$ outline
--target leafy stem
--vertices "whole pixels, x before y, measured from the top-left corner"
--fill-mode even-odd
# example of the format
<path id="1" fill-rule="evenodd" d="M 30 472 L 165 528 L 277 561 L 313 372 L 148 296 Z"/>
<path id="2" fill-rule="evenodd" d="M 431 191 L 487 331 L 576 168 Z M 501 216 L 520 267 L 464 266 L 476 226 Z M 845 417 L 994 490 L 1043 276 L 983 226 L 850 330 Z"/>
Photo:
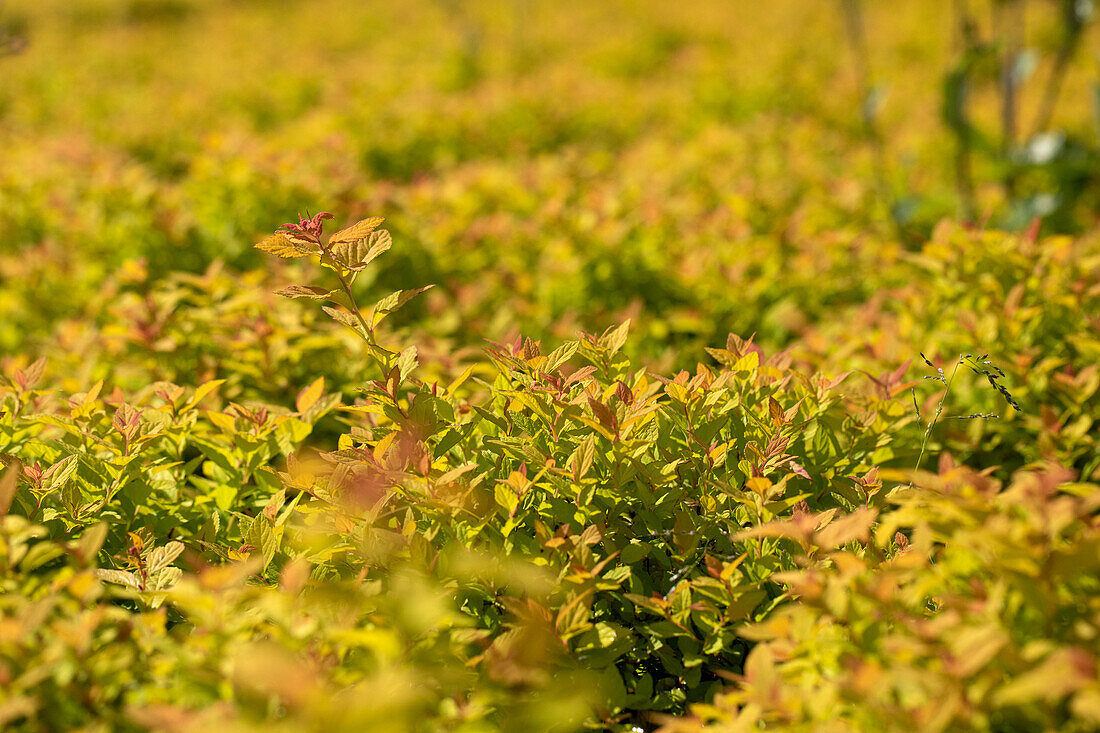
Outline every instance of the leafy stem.
<path id="1" fill-rule="evenodd" d="M 342 288 L 348 300 L 349 309 L 356 318 L 363 330 L 362 334 L 367 343 L 373 346 L 376 345 L 373 328 L 364 317 L 357 303 L 351 288 L 351 281 L 337 268 L 335 272 Z"/>
<path id="2" fill-rule="evenodd" d="M 347 302 L 332 298 L 337 291 L 314 286 L 294 285 L 278 290 L 278 294 L 288 297 L 336 302 L 348 311 L 324 306 L 323 310 L 332 319 L 355 330 L 367 343 L 370 355 L 381 369 L 383 380 L 387 379 L 394 366 L 393 354 L 379 345 L 375 337 L 375 328 L 383 318 L 401 308 L 413 298 L 432 287 L 396 291 L 376 303 L 368 321 L 357 302 L 351 287 L 357 275 L 393 245 L 389 231 L 379 228 L 383 221 L 381 217 L 366 218 L 322 240 L 324 221 L 333 217 L 327 211 L 280 226 L 275 233 L 254 246 L 259 249 L 284 259 L 292 259 L 316 256 L 320 258 L 320 264 L 334 272 Z M 415 350 L 410 346 L 396 361 L 403 379 L 416 363 Z"/>

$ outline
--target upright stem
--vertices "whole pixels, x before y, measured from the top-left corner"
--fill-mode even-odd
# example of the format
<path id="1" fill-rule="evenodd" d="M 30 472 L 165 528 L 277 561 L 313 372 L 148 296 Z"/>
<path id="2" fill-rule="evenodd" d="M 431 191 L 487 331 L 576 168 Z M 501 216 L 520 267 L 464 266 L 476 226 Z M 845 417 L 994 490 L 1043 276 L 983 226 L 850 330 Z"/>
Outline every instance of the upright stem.
<path id="1" fill-rule="evenodd" d="M 956 362 L 955 366 L 946 384 L 946 389 L 944 395 L 939 402 L 934 416 L 926 430 L 924 436 L 914 471 L 919 470 L 924 455 L 931 435 L 943 411 L 943 407 L 949 396 L 955 376 L 959 367 L 962 362 L 962 354 Z"/>
<path id="2" fill-rule="evenodd" d="M 353 314 L 362 330 L 360 334 L 368 346 L 368 352 L 380 372 L 382 381 L 387 379 L 387 375 L 392 367 L 389 357 L 393 355 L 377 343 L 372 325 L 367 321 L 357 303 L 351 288 L 351 281 L 337 268 L 336 273 L 341 287 L 348 300 L 349 308 Z"/>
<path id="3" fill-rule="evenodd" d="M 955 0 L 954 9 L 956 28 L 961 57 L 957 68 L 948 75 L 945 83 L 944 116 L 956 139 L 955 166 L 956 187 L 960 200 L 962 219 L 973 221 L 975 213 L 975 199 L 971 163 L 973 140 L 973 131 L 967 115 L 966 104 L 971 64 L 978 45 L 976 26 L 970 14 L 967 0 Z"/>
<path id="4" fill-rule="evenodd" d="M 1023 0 L 1000 0 L 994 3 L 994 24 L 1004 41 L 1004 51 L 1001 67 L 1001 93 L 1002 153 L 1008 154 L 1015 144 L 1017 128 L 1017 71 L 1022 47 L 1023 25 Z"/>
<path id="5" fill-rule="evenodd" d="M 1084 20 L 1078 9 L 1079 3 L 1075 0 L 1062 0 L 1063 32 L 1061 43 L 1045 87 L 1042 100 L 1031 135 L 1045 131 L 1050 127 L 1062 84 L 1075 51 L 1079 43 L 1084 25 Z"/>
<path id="6" fill-rule="evenodd" d="M 854 61 L 861 98 L 861 119 L 863 134 L 872 151 L 875 183 L 880 200 L 887 209 L 896 233 L 900 234 L 902 228 L 888 181 L 888 169 L 885 142 L 877 121 L 873 98 L 875 91 L 865 27 L 863 8 L 861 0 L 840 0 L 848 43 Z"/>
<path id="7" fill-rule="evenodd" d="M 1005 46 L 1001 71 L 1001 91 L 1002 95 L 1001 116 L 1002 129 L 1001 152 L 1002 156 L 1009 160 L 1017 143 L 1018 111 L 1018 97 L 1017 93 L 1018 73 L 1024 38 L 1024 0 L 1000 0 L 994 3 L 994 22 L 1004 39 Z M 1010 199 L 1015 197 L 1016 181 L 1016 174 L 1010 169 L 1003 182 L 1006 194 Z"/>
<path id="8" fill-rule="evenodd" d="M 373 329 L 364 318 L 351 290 L 349 283 L 342 273 L 337 272 L 337 276 L 344 292 L 348 298 L 351 309 L 362 327 L 364 331 L 364 337 L 370 344 L 374 345 L 373 333 Z"/>

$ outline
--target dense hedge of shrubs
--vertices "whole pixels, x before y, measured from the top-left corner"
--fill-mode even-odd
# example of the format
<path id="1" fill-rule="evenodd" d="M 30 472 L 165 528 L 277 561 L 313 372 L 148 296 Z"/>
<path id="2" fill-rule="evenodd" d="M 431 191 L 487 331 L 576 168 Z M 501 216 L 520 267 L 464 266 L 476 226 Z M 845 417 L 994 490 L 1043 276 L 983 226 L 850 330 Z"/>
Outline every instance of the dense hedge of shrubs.
<path id="1" fill-rule="evenodd" d="M 934 2 L 812 4 L 785 0 L 731 21 L 729 3 L 651 4 L 415 2 L 393 4 L 43 0 L 0 5 L 0 636 L 0 728 L 13 730 L 634 731 L 757 730 L 1086 731 L 1100 729 L 1100 247 L 1090 69 L 1073 55 L 1096 36 L 1079 3 L 1028 3 L 1027 48 L 1012 45 L 1021 0 L 991 2 L 991 27 Z M 1019 105 L 1016 132 L 998 142 L 998 102 L 1006 92 Z M 948 52 L 942 17 L 961 22 L 962 48 Z M 134 113 L 136 100 L 157 99 L 162 113 Z M 1049 116 L 1033 136 L 1021 122 Z M 1064 103 L 1047 110 L 1052 82 Z"/>
<path id="2" fill-rule="evenodd" d="M 323 375 L 297 394 L 292 408 L 222 394 L 234 387 L 221 378 L 189 388 L 162 379 L 130 395 L 102 387 L 64 396 L 40 387 L 46 361 L 10 369 L 3 390 L 5 653 L 5 720 L 59 729 L 93 721 L 117 727 L 246 726 L 268 720 L 293 727 L 432 726 L 636 727 L 685 711 L 697 717 L 667 724 L 676 730 L 714 721 L 864 729 L 913 720 L 930 729 L 1089 727 L 1096 723 L 1097 488 L 1068 467 L 1029 468 L 1003 490 L 990 473 L 957 468 L 943 451 L 939 475 L 919 474 L 906 485 L 905 425 L 914 421 L 903 367 L 850 388 L 856 377 L 798 371 L 789 352 L 766 353 L 751 340 L 732 335 L 692 370 L 665 375 L 632 365 L 625 352 L 630 322 L 547 349 L 530 337 L 491 346 L 455 378 L 436 379 L 413 347 L 385 347 L 384 321 L 423 291 L 398 291 L 360 309 L 349 285 L 393 244 L 377 218 L 324 237 L 322 215 L 283 229 L 257 246 L 283 258 L 317 257 L 330 281 L 284 287 L 281 295 L 310 302 L 359 340 L 364 386 L 354 401 L 328 391 Z M 314 429 L 336 410 L 344 427 L 328 451 Z M 980 394 L 941 370 L 931 384 L 974 401 Z M 922 457 L 939 421 L 925 411 Z M 321 355 L 341 342 L 335 333 L 317 342 Z M 1018 398 L 986 389 L 1006 410 Z M 392 694 L 363 694 L 381 684 Z"/>

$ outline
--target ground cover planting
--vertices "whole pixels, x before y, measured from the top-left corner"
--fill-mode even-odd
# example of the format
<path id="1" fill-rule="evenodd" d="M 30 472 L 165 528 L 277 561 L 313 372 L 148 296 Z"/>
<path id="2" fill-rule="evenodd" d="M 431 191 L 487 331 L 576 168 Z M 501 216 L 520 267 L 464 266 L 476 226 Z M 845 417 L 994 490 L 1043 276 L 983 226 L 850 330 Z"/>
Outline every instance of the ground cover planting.
<path id="1" fill-rule="evenodd" d="M 186 0 L 0 2 L 0 728 L 6 730 L 575 731 L 1088 731 L 1100 729 L 1100 267 L 1097 31 L 1089 2 L 775 2 L 765 9 L 707 0 L 680 7 L 647 2 L 429 1 L 378 3 Z"/>

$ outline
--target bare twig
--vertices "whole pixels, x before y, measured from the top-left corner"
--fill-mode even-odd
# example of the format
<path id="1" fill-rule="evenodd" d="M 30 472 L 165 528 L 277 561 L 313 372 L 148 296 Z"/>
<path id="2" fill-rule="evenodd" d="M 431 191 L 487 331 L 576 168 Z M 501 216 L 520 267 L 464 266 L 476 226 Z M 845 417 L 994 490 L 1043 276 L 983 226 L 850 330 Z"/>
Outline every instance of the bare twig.
<path id="1" fill-rule="evenodd" d="M 885 140 L 878 122 L 877 112 L 879 91 L 874 83 L 871 65 L 862 0 L 840 0 L 847 39 L 854 63 L 861 100 L 861 122 L 863 135 L 872 152 L 875 183 L 879 199 L 887 209 L 896 233 L 900 234 L 902 227 L 895 199 L 890 188 Z"/>
<path id="2" fill-rule="evenodd" d="M 1045 86 L 1041 103 L 1032 130 L 1032 136 L 1048 130 L 1051 124 L 1063 81 L 1068 71 L 1069 65 L 1079 45 L 1083 32 L 1085 16 L 1080 3 L 1076 0 L 1062 0 L 1063 34 L 1056 56 Z"/>
<path id="3" fill-rule="evenodd" d="M 946 76 L 944 91 L 944 120 L 955 135 L 956 145 L 954 166 L 957 192 L 960 200 L 961 214 L 964 220 L 973 221 L 975 213 L 975 199 L 972 169 L 973 136 L 974 132 L 968 117 L 966 102 L 971 66 L 978 53 L 980 44 L 976 24 L 970 13 L 968 0 L 955 0 L 953 4 L 957 42 L 960 48 L 960 59 L 955 69 Z"/>
<path id="4" fill-rule="evenodd" d="M 1018 120 L 1018 100 L 1019 70 L 1024 40 L 1024 0 L 998 0 L 993 4 L 994 14 L 994 23 L 1004 40 L 1004 52 L 1002 58 L 1000 83 L 1002 100 L 1001 111 L 1002 137 L 1001 144 L 1002 154 L 1009 155 L 1016 144 Z M 1012 181 L 1006 181 L 1006 187 L 1011 187 Z"/>

